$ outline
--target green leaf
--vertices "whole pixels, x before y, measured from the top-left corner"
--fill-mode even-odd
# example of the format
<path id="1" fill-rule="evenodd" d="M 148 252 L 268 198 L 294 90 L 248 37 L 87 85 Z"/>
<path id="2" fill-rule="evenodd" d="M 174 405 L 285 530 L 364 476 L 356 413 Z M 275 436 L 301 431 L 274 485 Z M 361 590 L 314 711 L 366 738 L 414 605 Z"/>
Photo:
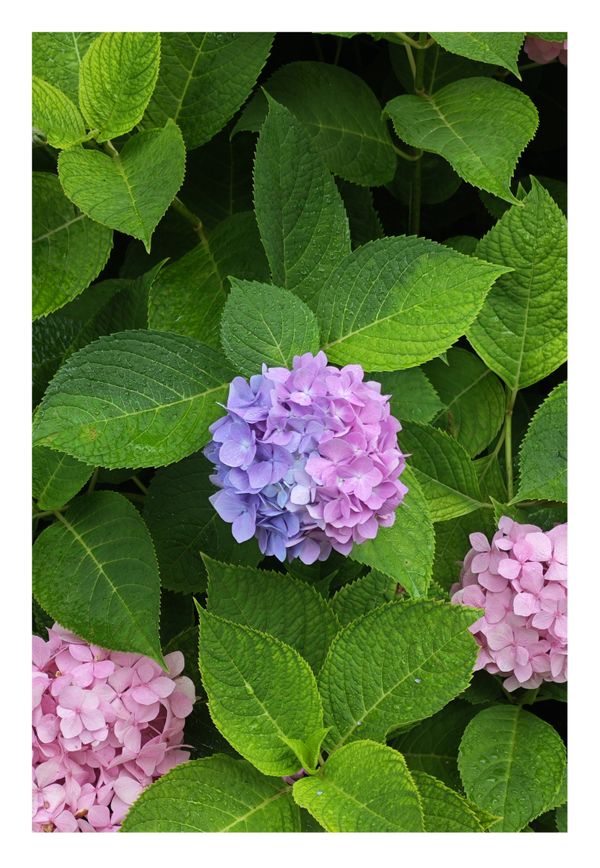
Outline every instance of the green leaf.
<path id="1" fill-rule="evenodd" d="M 370 570 L 368 574 L 341 588 L 333 597 L 330 604 L 340 623 L 344 626 L 383 604 L 396 598 L 397 590 L 397 582 L 389 576 L 376 570 Z"/>
<path id="2" fill-rule="evenodd" d="M 479 646 L 467 629 L 477 618 L 477 610 L 431 601 L 389 602 L 345 627 L 334 639 L 319 678 L 320 691 L 323 701 L 325 725 L 331 727 L 325 746 L 330 752 L 344 743 L 362 738 L 384 741 L 390 730 L 432 715 L 463 690 L 469 682 Z"/>
<path id="3" fill-rule="evenodd" d="M 383 228 L 378 214 L 374 205 L 372 190 L 367 188 L 356 185 L 339 178 L 336 183 L 341 194 L 348 217 L 353 249 L 377 238 L 383 237 Z"/>
<path id="4" fill-rule="evenodd" d="M 425 367 L 425 372 L 441 400 L 443 407 L 432 421 L 433 425 L 444 429 L 461 444 L 472 457 L 482 452 L 492 441 L 497 434 L 503 422 L 506 400 L 502 384 L 478 357 L 460 348 L 452 347 L 447 351 L 447 364 L 436 358 Z"/>
<path id="5" fill-rule="evenodd" d="M 457 191 L 463 182 L 450 165 L 441 157 L 435 154 L 423 153 L 420 159 L 421 189 L 421 204 L 433 205 L 448 201 Z M 409 208 L 413 192 L 413 188 L 415 177 L 415 162 L 399 159 L 393 180 L 385 186 L 394 197 Z"/>
<path id="6" fill-rule="evenodd" d="M 221 324 L 221 339 L 225 354 L 236 370 L 246 377 L 260 372 L 262 363 L 272 366 L 291 367 L 294 356 L 307 352 L 317 353 L 319 348 L 319 331 L 315 315 L 303 301 L 287 290 L 272 285 L 230 278 L 232 288 L 226 303 Z"/>
<path id="7" fill-rule="evenodd" d="M 447 51 L 473 60 L 501 66 L 513 73 L 521 81 L 521 77 L 518 67 L 518 58 L 524 39 L 525 33 L 501 32 L 432 32 L 431 36 Z"/>
<path id="8" fill-rule="evenodd" d="M 340 626 L 335 615 L 323 597 L 311 586 L 288 575 L 249 567 L 218 562 L 205 555 L 203 559 L 208 575 L 208 590 L 207 607 L 208 611 L 221 617 L 272 635 L 294 648 L 311 666 L 316 673 L 320 669 L 329 647 Z"/>
<path id="9" fill-rule="evenodd" d="M 165 656 L 175 651 L 180 651 L 184 657 L 184 668 L 182 674 L 190 678 L 194 683 L 197 697 L 202 697 L 204 693 L 197 660 L 198 656 L 198 626 L 194 624 L 175 634 L 167 641 L 163 641 L 163 650 Z M 193 608 L 193 599 L 189 596 L 177 595 L 177 599 L 191 605 Z M 195 703 L 192 714 L 195 714 L 199 707 L 199 703 Z M 161 593 L 161 603 L 166 593 L 163 586 Z M 187 728 L 188 721 L 186 721 L 186 742 L 190 734 Z M 213 724 L 207 714 L 209 726 Z M 164 627 L 161 623 L 161 632 Z M 215 752 L 211 749 L 210 753 Z"/>
<path id="10" fill-rule="evenodd" d="M 476 249 L 478 243 L 478 239 L 472 236 L 464 235 L 459 236 L 454 236 L 445 240 L 444 244 L 461 253 L 468 255 L 475 255 Z"/>
<path id="11" fill-rule="evenodd" d="M 312 140 L 314 148 L 322 157 L 330 171 L 348 181 L 368 187 L 383 185 L 394 176 L 396 157 L 388 130 L 381 116 L 381 107 L 375 95 L 363 79 L 342 67 L 311 61 L 300 61 L 288 64 L 275 72 L 264 86 L 264 90 L 275 100 L 285 106 L 300 121 Z M 261 93 L 255 96 L 236 125 L 234 132 L 241 130 L 260 130 L 267 108 L 265 96 Z"/>
<path id="12" fill-rule="evenodd" d="M 121 151 L 111 156 L 100 151 L 77 147 L 61 153 L 58 162 L 60 182 L 67 196 L 88 216 L 98 223 L 111 227 L 141 240 L 149 253 L 152 233 L 174 198 L 183 181 L 185 162 L 185 147 L 178 127 L 170 120 L 163 129 L 139 133 L 128 139 Z"/>
<path id="13" fill-rule="evenodd" d="M 561 806 L 556 809 L 555 818 L 556 827 L 558 832 L 564 833 L 568 831 L 567 814 L 567 804 Z"/>
<path id="14" fill-rule="evenodd" d="M 481 507 L 481 494 L 475 468 L 467 453 L 461 445 L 445 432 L 433 427 L 412 422 L 406 423 L 400 437 L 401 447 L 409 457 L 410 464 L 427 500 L 432 521 L 435 522 L 448 520 L 473 511 Z"/>
<path id="15" fill-rule="evenodd" d="M 33 394 L 34 404 L 38 404 L 51 378 L 71 354 L 102 335 L 126 329 L 147 328 L 147 300 L 148 290 L 163 265 L 159 264 L 149 272 L 134 280 L 106 280 L 93 285 L 74 300 L 52 315 L 37 320 L 33 325 Z"/>
<path id="16" fill-rule="evenodd" d="M 137 510 L 125 497 L 113 491 L 99 491 L 75 500 L 64 515 L 57 513 L 57 521 L 42 532 L 33 546 L 33 591 L 38 602 L 55 620 L 87 641 L 113 650 L 143 654 L 163 663 L 159 637 L 159 610 L 160 582 L 157 563 L 150 535 Z"/>
<path id="17" fill-rule="evenodd" d="M 527 35 L 537 37 L 546 41 L 562 41 L 566 40 L 568 35 L 567 32 L 528 32 Z"/>
<path id="18" fill-rule="evenodd" d="M 90 477 L 94 468 L 67 455 L 44 447 L 35 447 L 32 454 L 32 492 L 39 508 L 43 510 L 60 508 L 78 493 Z"/>
<path id="19" fill-rule="evenodd" d="M 472 257 L 465 256 L 427 239 L 403 236 L 384 238 L 367 244 L 343 259 L 321 290 L 317 312 L 324 348 L 331 362 L 337 364 L 358 363 L 368 370 L 395 370 L 413 367 L 440 354 L 460 337 L 477 316 L 492 284 L 503 271 Z"/>
<path id="20" fill-rule="evenodd" d="M 501 685 L 501 681 L 496 677 L 488 673 L 484 670 L 480 670 L 474 673 L 472 680 L 467 689 L 461 694 L 460 698 L 475 706 L 480 705 L 487 705 L 502 701 L 506 701 L 506 694 Z"/>
<path id="21" fill-rule="evenodd" d="M 73 354 L 53 379 L 36 414 L 34 426 L 34 442 L 63 451 L 85 462 L 109 468 L 158 466 L 176 461 L 196 451 L 209 440 L 208 426 L 222 414 L 218 402 L 225 400 L 232 373 L 216 352 L 189 338 L 162 332 L 134 330 L 103 337 Z"/>
<path id="22" fill-rule="evenodd" d="M 97 141 L 102 142 L 115 138 L 128 132 L 140 122 L 155 86 L 159 70 L 161 41 L 159 33 L 143 32 L 119 32 L 115 33 L 104 33 L 94 41 L 83 59 L 80 70 L 79 101 L 82 112 Z"/>
<path id="23" fill-rule="evenodd" d="M 93 222 L 75 208 L 63 194 L 58 178 L 53 174 L 33 172 L 32 268 L 33 293 L 32 308 L 33 318 L 36 319 L 58 309 L 76 297 L 96 278 L 107 262 L 112 246 L 112 231 Z"/>
<path id="24" fill-rule="evenodd" d="M 254 566 L 263 558 L 254 538 L 242 544 L 236 542 L 231 532 L 231 526 L 223 521 L 207 498 L 217 490 L 209 478 L 214 469 L 202 454 L 197 454 L 157 471 L 150 484 L 144 507 L 144 516 L 153 537 L 159 562 L 162 586 L 181 593 L 203 592 L 206 587 L 206 571 L 199 552 L 229 563 L 238 563 Z"/>
<path id="25" fill-rule="evenodd" d="M 425 832 L 481 832 L 485 831 L 476 814 L 471 808 L 466 800 L 456 792 L 434 777 L 422 771 L 413 771 L 412 776 L 418 790 L 424 817 Z"/>
<path id="26" fill-rule="evenodd" d="M 522 442 L 519 455 L 520 479 L 518 492 L 514 500 L 538 499 L 567 502 L 567 383 L 563 382 L 554 388 L 533 416 L 526 435 Z"/>
<path id="27" fill-rule="evenodd" d="M 396 512 L 394 524 L 386 528 L 380 527 L 377 535 L 374 539 L 353 547 L 350 558 L 389 575 L 414 597 L 421 597 L 426 595 L 431 575 L 434 550 L 434 532 L 428 504 L 420 485 L 410 468 L 406 468 L 402 474 L 402 482 L 407 485 L 409 490 Z"/>
<path id="28" fill-rule="evenodd" d="M 170 117 L 180 126 L 187 148 L 193 149 L 207 142 L 225 126 L 249 95 L 268 57 L 273 39 L 272 33 L 222 33 L 173 32 L 162 34 L 161 67 L 155 90 L 147 109 L 144 126 L 162 126 Z"/>
<path id="29" fill-rule="evenodd" d="M 293 795 L 297 804 L 307 809 L 328 832 L 424 832 L 422 809 L 417 789 L 401 755 L 386 746 L 365 739 L 343 747 L 330 757 L 317 775 L 300 779 L 294 784 Z"/>
<path id="30" fill-rule="evenodd" d="M 220 618 L 198 607 L 200 623 L 199 662 L 203 681 L 208 697 L 211 716 L 217 728 L 241 755 L 267 775 L 292 775 L 309 760 L 316 765 L 318 746 L 311 757 L 299 756 L 298 747 L 312 740 L 317 732 L 323 738 L 323 712 L 315 678 L 308 664 L 294 649 L 271 636 Z"/>
<path id="31" fill-rule="evenodd" d="M 254 199 L 256 216 L 263 245 L 269 262 L 274 283 L 293 291 L 312 307 L 316 306 L 319 294 L 339 261 L 350 251 L 349 226 L 342 199 L 333 179 L 312 144 L 309 133 L 288 109 L 269 98 L 269 111 L 257 143 L 254 170 Z"/>
<path id="32" fill-rule="evenodd" d="M 566 765 L 564 744 L 556 731 L 543 720 L 515 705 L 497 705 L 480 712 L 467 726 L 460 745 L 459 768 L 467 797 L 479 807 L 502 818 L 491 827 L 491 831 L 506 832 L 517 832 L 533 819 L 553 806 L 561 784 Z"/>
<path id="33" fill-rule="evenodd" d="M 32 58 L 33 74 L 44 79 L 60 90 L 75 104 L 78 100 L 80 67 L 82 59 L 90 46 L 98 34 L 93 32 L 32 32 Z"/>
<path id="34" fill-rule="evenodd" d="M 377 372 L 373 375 L 369 375 L 368 379 L 374 379 L 381 383 L 382 393 L 391 395 L 390 402 L 392 414 L 402 421 L 430 422 L 439 413 L 443 410 L 443 405 L 436 391 L 422 368 L 412 368 L 403 371 L 385 372 Z"/>
<path id="35" fill-rule="evenodd" d="M 476 532 L 483 532 L 492 535 L 495 529 L 491 510 L 478 509 L 470 513 L 448 521 L 439 522 L 435 524 L 435 556 L 433 565 L 432 578 L 444 588 L 449 589 L 451 585 L 459 580 L 461 567 L 465 556 L 470 549 L 469 534 Z"/>
<path id="36" fill-rule="evenodd" d="M 259 279 L 268 277 L 268 266 L 261 249 L 257 226 L 253 212 L 241 212 L 224 220 L 210 232 L 206 243 L 199 244 L 171 265 L 166 267 L 152 289 L 149 304 L 149 327 L 188 335 L 219 349 L 219 326 L 228 292 L 227 276 L 234 275 L 238 277 Z"/>
<path id="37" fill-rule="evenodd" d="M 475 186 L 495 194 L 512 203 L 517 201 L 510 190 L 510 181 L 521 153 L 535 133 L 538 123 L 537 109 L 526 95 L 512 87 L 492 79 L 478 77 L 453 82 L 430 96 L 402 95 L 392 100 L 385 106 L 399 137 L 409 145 L 439 154 L 447 160 L 464 180 Z"/>
<path id="38" fill-rule="evenodd" d="M 32 120 L 34 129 L 42 133 L 49 144 L 56 148 L 67 148 L 82 141 L 86 137 L 86 132 L 82 117 L 78 109 L 64 93 L 42 79 L 34 76 L 33 80 L 32 103 Z"/>
<path id="39" fill-rule="evenodd" d="M 220 754 L 180 764 L 142 792 L 129 811 L 122 825 L 122 832 L 300 832 L 300 813 L 293 800 L 291 791 L 279 781 L 268 778 L 258 772 L 248 763 Z"/>
<path id="40" fill-rule="evenodd" d="M 567 266 L 567 228 L 565 218 L 549 194 L 536 180 L 532 178 L 532 189 L 519 206 L 512 207 L 479 243 L 476 253 L 480 258 L 513 268 L 512 272 L 502 276 L 489 294 L 478 317 L 467 333 L 470 342 L 489 367 L 494 371 L 515 391 L 543 379 L 565 361 L 567 356 L 567 300 L 566 296 Z"/>
<path id="41" fill-rule="evenodd" d="M 395 736 L 390 744 L 403 755 L 411 771 L 422 771 L 437 778 L 453 789 L 458 789 L 462 786 L 457 763 L 459 744 L 465 728 L 471 719 L 478 713 L 478 709 L 459 699 L 452 702 L 432 716 L 424 720 L 409 731 Z"/>

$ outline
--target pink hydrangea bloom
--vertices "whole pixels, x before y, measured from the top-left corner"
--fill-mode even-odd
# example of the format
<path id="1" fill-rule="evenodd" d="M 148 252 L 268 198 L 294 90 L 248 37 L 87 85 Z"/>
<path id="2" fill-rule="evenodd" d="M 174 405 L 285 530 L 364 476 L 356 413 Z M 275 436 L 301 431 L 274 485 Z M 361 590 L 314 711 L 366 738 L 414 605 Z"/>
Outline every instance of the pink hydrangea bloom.
<path id="1" fill-rule="evenodd" d="M 547 41 L 538 37 L 528 36 L 525 41 L 524 45 L 524 49 L 530 60 L 540 64 L 546 64 L 551 62 L 558 58 L 561 64 L 567 66 L 567 40 L 562 41 Z"/>
<path id="2" fill-rule="evenodd" d="M 490 543 L 482 532 L 470 534 L 471 549 L 464 559 L 460 581 L 451 588 L 452 602 L 484 609 L 485 614 L 470 627 L 480 647 L 475 669 L 485 669 L 491 673 L 505 676 L 504 686 L 509 692 L 519 687 L 536 688 L 544 681 L 563 682 L 567 681 L 567 524 L 562 524 L 545 533 L 537 526 L 518 523 L 505 516 L 500 519 L 497 531 Z"/>
<path id="3" fill-rule="evenodd" d="M 67 832 L 116 832 L 130 806 L 144 788 L 171 768 L 189 758 L 189 752 L 183 749 L 183 727 L 195 700 L 193 681 L 182 674 L 184 657 L 179 651 L 166 655 L 168 675 L 150 658 L 130 653 L 112 652 L 86 642 L 55 624 L 48 632 L 48 641 L 33 635 L 33 664 L 32 681 L 33 703 L 33 831 Z"/>

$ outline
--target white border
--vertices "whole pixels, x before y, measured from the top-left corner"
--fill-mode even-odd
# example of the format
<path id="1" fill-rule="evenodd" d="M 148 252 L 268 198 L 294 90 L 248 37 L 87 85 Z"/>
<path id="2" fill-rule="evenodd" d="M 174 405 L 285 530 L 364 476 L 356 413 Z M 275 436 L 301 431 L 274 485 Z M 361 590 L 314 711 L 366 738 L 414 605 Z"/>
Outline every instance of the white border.
<path id="1" fill-rule="evenodd" d="M 478 860 L 491 868 L 515 861 L 542 859 L 549 866 L 560 864 L 588 841 L 593 854 L 598 816 L 597 634 L 598 558 L 595 547 L 598 531 L 597 382 L 598 326 L 597 227 L 599 158 L 598 154 L 597 29 L 588 14 L 571 3 L 505 0 L 500 4 L 431 1 L 426 4 L 308 0 L 296 4 L 267 2 L 192 3 L 121 0 L 50 0 L 10 6 L 11 21 L 5 19 L 2 58 L 2 209 L 2 283 L 3 463 L 1 504 L 5 563 L 3 574 L 3 683 L 2 825 L 4 853 L 13 844 L 15 859 L 82 860 L 87 867 L 138 864 L 146 866 L 202 863 L 292 866 L 343 860 L 343 865 L 429 863 L 457 865 Z M 570 238 L 570 475 L 571 633 L 569 823 L 568 835 L 505 835 L 475 839 L 461 835 L 305 835 L 299 842 L 275 834 L 186 836 L 154 835 L 88 837 L 79 835 L 42 836 L 30 834 L 27 814 L 30 698 L 29 685 L 30 574 L 29 539 L 30 303 L 29 186 L 30 156 L 30 38 L 32 30 L 214 30 L 302 32 L 309 31 L 392 31 L 399 25 L 406 30 L 479 30 L 540 29 L 569 31 L 569 207 L 572 230 Z"/>

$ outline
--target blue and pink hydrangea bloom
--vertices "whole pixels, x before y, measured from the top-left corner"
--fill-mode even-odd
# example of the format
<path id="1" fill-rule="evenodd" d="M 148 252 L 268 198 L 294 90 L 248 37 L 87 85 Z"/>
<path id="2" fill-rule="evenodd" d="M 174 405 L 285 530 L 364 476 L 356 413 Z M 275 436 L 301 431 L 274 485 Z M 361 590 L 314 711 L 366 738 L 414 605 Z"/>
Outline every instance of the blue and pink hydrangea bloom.
<path id="1" fill-rule="evenodd" d="M 232 525 L 233 537 L 241 543 L 256 535 L 261 552 L 283 561 L 298 558 L 307 564 L 326 559 L 333 550 L 348 556 L 353 546 L 374 538 L 380 526 L 392 526 L 396 510 L 408 489 L 398 478 L 406 465 L 396 437 L 402 426 L 390 413 L 389 396 L 382 395 L 380 383 L 365 380 L 361 365 L 331 366 L 324 352 L 294 356 L 292 369 L 263 366 L 262 373 L 249 378 L 237 377 L 231 382 L 225 415 L 209 427 L 213 438 L 203 453 L 216 466 L 211 480 L 220 490 L 209 498 L 221 518 Z"/>

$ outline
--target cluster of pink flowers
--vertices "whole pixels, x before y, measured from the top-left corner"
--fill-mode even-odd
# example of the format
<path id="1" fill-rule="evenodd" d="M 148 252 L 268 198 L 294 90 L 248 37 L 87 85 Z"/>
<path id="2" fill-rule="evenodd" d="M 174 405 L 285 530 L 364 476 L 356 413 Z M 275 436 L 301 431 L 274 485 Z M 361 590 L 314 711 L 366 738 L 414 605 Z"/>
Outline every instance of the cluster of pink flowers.
<path id="1" fill-rule="evenodd" d="M 530 36 L 525 39 L 524 49 L 529 58 L 533 61 L 540 64 L 546 64 L 551 62 L 558 58 L 561 64 L 567 66 L 567 40 L 561 41 L 548 41 L 535 36 Z"/>
<path id="2" fill-rule="evenodd" d="M 167 654 L 168 676 L 154 660 L 137 654 L 113 652 L 91 645 L 56 624 L 48 631 L 49 641 L 34 635 L 32 684 L 33 700 L 33 831 L 106 832 L 117 831 L 130 806 L 144 788 L 170 769 L 189 758 L 189 752 L 182 749 L 184 721 L 192 709 L 196 697 L 193 682 L 181 674 L 184 664 L 182 652 Z"/>
<path id="3" fill-rule="evenodd" d="M 490 544 L 483 532 L 470 534 L 471 549 L 465 557 L 460 582 L 451 587 L 452 602 L 485 609 L 485 614 L 469 628 L 481 647 L 475 668 L 507 676 L 503 683 L 506 690 L 511 691 L 519 687 L 536 688 L 544 681 L 564 683 L 567 679 L 567 524 L 562 524 L 547 532 L 534 525 L 521 524 L 503 516 Z"/>

